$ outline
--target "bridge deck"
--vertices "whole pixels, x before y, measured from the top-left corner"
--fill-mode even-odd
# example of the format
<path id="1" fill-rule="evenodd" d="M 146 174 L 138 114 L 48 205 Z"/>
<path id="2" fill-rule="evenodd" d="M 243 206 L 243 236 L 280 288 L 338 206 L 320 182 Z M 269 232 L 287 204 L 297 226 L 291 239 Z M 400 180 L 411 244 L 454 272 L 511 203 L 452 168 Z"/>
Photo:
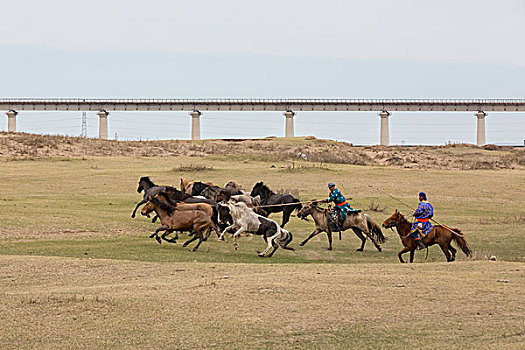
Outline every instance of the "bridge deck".
<path id="1" fill-rule="evenodd" d="M 40 111 L 96 111 L 100 110 L 115 111 L 190 111 L 194 110 L 205 111 L 284 111 L 288 110 L 297 111 L 450 111 L 476 111 L 520 112 L 525 111 L 525 99 L 22 99 L 18 98 L 10 99 L 0 99 L 0 108 L 7 110 L 11 109 L 19 111 L 23 110 Z"/>

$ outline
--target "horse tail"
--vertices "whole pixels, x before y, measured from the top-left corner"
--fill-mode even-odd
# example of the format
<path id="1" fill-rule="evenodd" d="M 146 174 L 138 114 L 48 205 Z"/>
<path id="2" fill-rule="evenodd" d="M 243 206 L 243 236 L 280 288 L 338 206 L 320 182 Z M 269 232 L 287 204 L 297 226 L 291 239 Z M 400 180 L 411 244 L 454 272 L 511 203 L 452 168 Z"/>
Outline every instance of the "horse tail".
<path id="1" fill-rule="evenodd" d="M 379 242 L 377 243 L 384 243 L 387 239 L 384 235 L 381 229 L 372 219 L 369 215 L 365 214 L 365 216 L 367 220 L 367 224 L 369 231 L 374 238 Z"/>
<path id="2" fill-rule="evenodd" d="M 301 204 L 299 199 L 295 198 L 293 198 L 293 203 L 298 203 L 293 206 L 293 207 L 295 211 L 300 211 L 302 208 L 303 207 L 302 204 Z"/>
<path id="3" fill-rule="evenodd" d="M 472 251 L 460 229 L 456 228 L 451 229 L 452 233 L 453 233 L 452 238 L 465 254 L 468 257 L 472 256 Z"/>

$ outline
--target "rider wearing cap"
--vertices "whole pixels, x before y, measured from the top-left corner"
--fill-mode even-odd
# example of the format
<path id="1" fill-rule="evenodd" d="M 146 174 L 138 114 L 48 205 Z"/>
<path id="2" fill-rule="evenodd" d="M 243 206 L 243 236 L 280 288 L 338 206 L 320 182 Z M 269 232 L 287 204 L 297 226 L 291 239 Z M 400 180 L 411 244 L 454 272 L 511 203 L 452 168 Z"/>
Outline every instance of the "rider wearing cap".
<path id="1" fill-rule="evenodd" d="M 333 201 L 335 205 L 339 208 L 343 217 L 343 223 L 346 219 L 348 210 L 349 211 L 356 211 L 356 210 L 352 208 L 340 191 L 336 188 L 334 183 L 330 182 L 328 185 L 328 187 L 330 191 L 329 197 L 325 200 L 327 203 Z"/>
<path id="2" fill-rule="evenodd" d="M 419 192 L 419 198 L 420 202 L 418 207 L 413 214 L 417 221 L 412 224 L 412 229 L 411 234 L 414 239 L 418 243 L 417 249 L 423 249 L 426 247 L 423 242 L 422 238 L 423 238 L 432 230 L 433 226 L 430 222 L 430 220 L 433 216 L 433 207 L 427 200 L 427 195 L 423 192 Z"/>

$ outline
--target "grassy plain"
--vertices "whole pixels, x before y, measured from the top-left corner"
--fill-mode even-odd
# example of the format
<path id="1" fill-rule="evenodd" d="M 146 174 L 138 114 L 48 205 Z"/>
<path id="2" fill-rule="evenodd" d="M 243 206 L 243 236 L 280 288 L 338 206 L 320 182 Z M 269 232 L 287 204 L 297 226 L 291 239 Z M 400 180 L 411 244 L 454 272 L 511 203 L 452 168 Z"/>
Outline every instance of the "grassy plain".
<path id="1" fill-rule="evenodd" d="M 472 170 L 408 169 L 294 161 L 260 159 L 254 155 L 196 157 L 57 157 L 26 160 L 1 159 L 0 170 L 3 188 L 0 199 L 0 348 L 11 348 L 261 348 L 520 348 L 525 340 L 525 250 L 524 169 Z M 438 247 L 432 247 L 427 261 L 422 253 L 416 254 L 416 265 L 399 265 L 396 254 L 401 247 L 397 234 L 385 230 L 388 239 L 381 254 L 368 243 L 363 253 L 354 252 L 360 241 L 351 233 L 343 233 L 343 241 L 334 241 L 334 251 L 326 251 L 326 236 L 321 235 L 300 249 L 297 244 L 313 230 L 313 224 L 293 218 L 288 227 L 294 234 L 295 252 L 278 250 L 272 259 L 259 259 L 254 251 L 265 246 L 260 237 L 241 237 L 239 251 L 233 251 L 231 239 L 225 243 L 210 239 L 195 254 L 179 245 L 159 244 L 146 236 L 157 226 L 143 217 L 130 218 L 131 210 L 141 197 L 136 191 L 138 177 L 148 175 L 157 183 L 178 185 L 180 176 L 222 184 L 232 179 L 249 187 L 261 179 L 273 189 L 297 189 L 302 200 L 325 197 L 327 181 L 335 181 L 356 207 L 365 209 L 378 202 L 385 212 L 368 212 L 380 223 L 396 209 L 409 213 L 384 193 L 389 193 L 417 206 L 417 192 L 425 190 L 436 209 L 436 219 L 464 231 L 475 253 L 471 260 L 458 253 L 459 261 L 448 265 Z M 205 165 L 212 170 L 180 171 L 180 166 Z M 494 254 L 499 261 L 487 261 Z"/>

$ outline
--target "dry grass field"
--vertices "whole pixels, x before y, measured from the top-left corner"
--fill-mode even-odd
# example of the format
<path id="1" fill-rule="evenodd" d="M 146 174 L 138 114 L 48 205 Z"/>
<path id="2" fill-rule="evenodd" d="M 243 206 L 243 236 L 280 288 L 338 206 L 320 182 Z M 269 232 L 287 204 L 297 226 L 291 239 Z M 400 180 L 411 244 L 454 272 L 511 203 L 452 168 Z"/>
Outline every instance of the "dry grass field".
<path id="1" fill-rule="evenodd" d="M 0 178 L 3 186 L 0 196 L 0 349 L 138 348 L 227 349 L 335 348 L 522 349 L 525 341 L 525 201 L 524 150 L 493 147 L 481 149 L 468 146 L 403 148 L 357 147 L 320 140 L 205 141 L 195 144 L 181 142 L 125 143 L 1 133 L 0 138 Z M 438 247 L 431 247 L 428 259 L 418 251 L 415 264 L 399 264 L 396 255 L 402 246 L 396 233 L 388 230 L 381 254 L 368 243 L 363 253 L 354 252 L 360 243 L 353 233 L 345 232 L 342 241 L 334 240 L 334 251 L 326 251 L 326 236 L 321 235 L 301 248 L 297 244 L 313 230 L 313 224 L 293 217 L 287 228 L 294 233 L 293 252 L 278 250 L 272 259 L 257 258 L 255 251 L 264 247 L 261 237 L 241 237 L 239 251 L 234 251 L 231 239 L 221 243 L 214 239 L 204 242 L 196 253 L 182 247 L 186 234 L 175 244 L 159 244 L 147 237 L 157 226 L 144 217 L 130 218 L 131 210 L 141 197 L 136 191 L 138 178 L 148 174 L 156 183 L 178 185 L 180 176 L 222 184 L 233 179 L 249 188 L 261 179 L 273 189 L 297 191 L 301 200 L 326 197 L 326 182 L 335 181 L 355 206 L 366 210 L 378 206 L 385 211 L 366 211 L 380 223 L 396 209 L 410 212 L 385 194 L 389 193 L 415 206 L 419 190 L 426 191 L 435 207 L 437 220 L 462 229 L 475 253 L 471 259 L 458 252 L 458 261 L 448 264 Z M 400 160 L 380 163 L 382 158 L 395 156 Z M 307 160 L 294 156 L 299 152 L 309 155 Z M 50 147 L 56 151 L 40 152 Z M 425 153 L 430 159 L 420 161 Z M 493 254 L 498 261 L 488 261 Z"/>

